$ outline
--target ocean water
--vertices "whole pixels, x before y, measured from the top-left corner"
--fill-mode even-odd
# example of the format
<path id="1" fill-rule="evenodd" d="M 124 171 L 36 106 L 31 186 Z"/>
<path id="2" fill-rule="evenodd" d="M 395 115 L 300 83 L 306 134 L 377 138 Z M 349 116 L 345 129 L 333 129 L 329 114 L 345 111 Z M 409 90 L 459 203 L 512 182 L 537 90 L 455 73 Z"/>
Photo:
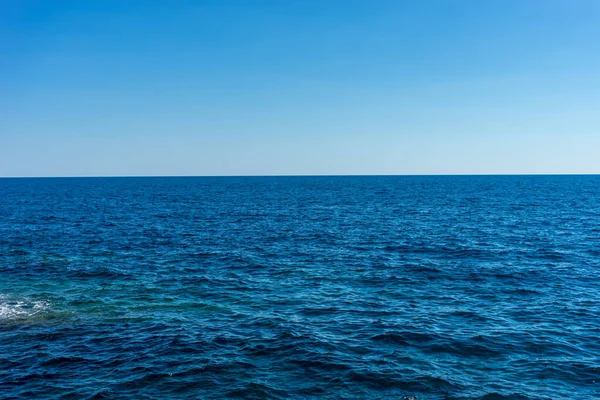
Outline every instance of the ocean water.
<path id="1" fill-rule="evenodd" d="M 600 398 L 600 176 L 463 176 L 455 177 L 321 177 L 0 179 L 0 399 L 213 399 L 218 398 L 293 399 L 595 399 Z"/>

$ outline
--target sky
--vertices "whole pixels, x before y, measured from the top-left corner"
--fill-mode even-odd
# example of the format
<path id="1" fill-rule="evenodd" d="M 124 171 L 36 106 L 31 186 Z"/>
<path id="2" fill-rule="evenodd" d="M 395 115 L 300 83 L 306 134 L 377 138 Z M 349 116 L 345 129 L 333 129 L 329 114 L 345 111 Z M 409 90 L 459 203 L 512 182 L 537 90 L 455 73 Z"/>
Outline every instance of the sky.
<path id="1" fill-rule="evenodd" d="M 198 0 L 194 1 L 116 0 L 4 0 L 0 2 L 0 176 L 326 175 L 349 174 L 489 174 L 600 173 L 600 0 Z"/>

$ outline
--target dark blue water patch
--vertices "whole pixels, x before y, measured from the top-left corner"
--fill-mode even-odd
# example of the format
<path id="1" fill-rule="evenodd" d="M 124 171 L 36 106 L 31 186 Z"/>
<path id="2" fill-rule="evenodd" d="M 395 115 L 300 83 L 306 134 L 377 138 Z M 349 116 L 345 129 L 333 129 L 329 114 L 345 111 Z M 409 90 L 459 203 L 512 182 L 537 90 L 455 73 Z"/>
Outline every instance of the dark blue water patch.
<path id="1" fill-rule="evenodd" d="M 537 176 L 379 177 L 155 178 L 0 179 L 0 398 L 89 399 L 187 398 L 473 399 L 600 399 L 600 289 L 598 283 L 600 236 L 600 176 Z"/>

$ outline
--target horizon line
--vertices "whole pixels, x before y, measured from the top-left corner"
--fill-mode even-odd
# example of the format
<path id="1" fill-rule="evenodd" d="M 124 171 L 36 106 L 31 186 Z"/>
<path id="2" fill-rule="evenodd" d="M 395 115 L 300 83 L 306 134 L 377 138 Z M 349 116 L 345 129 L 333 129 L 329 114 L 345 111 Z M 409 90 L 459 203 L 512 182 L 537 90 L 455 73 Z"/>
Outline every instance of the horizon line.
<path id="1" fill-rule="evenodd" d="M 76 175 L 54 176 L 0 176 L 0 179 L 66 179 L 89 178 L 240 178 L 293 177 L 435 177 L 458 176 L 556 176 L 598 176 L 600 173 L 451 173 L 443 174 L 433 173 L 429 174 L 424 174 L 275 174 L 237 175 Z"/>

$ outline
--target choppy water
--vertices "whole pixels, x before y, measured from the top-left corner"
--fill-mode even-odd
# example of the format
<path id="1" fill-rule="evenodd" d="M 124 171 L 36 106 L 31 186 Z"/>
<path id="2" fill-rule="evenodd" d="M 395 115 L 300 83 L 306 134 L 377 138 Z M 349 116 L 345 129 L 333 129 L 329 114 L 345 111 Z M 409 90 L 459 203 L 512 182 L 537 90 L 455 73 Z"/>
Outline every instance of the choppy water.
<path id="1" fill-rule="evenodd" d="M 105 398 L 109 399 L 242 398 L 315 398 L 522 399 L 600 399 L 600 176 L 520 176 L 516 177 L 359 177 L 0 179 L 0 398 Z"/>

